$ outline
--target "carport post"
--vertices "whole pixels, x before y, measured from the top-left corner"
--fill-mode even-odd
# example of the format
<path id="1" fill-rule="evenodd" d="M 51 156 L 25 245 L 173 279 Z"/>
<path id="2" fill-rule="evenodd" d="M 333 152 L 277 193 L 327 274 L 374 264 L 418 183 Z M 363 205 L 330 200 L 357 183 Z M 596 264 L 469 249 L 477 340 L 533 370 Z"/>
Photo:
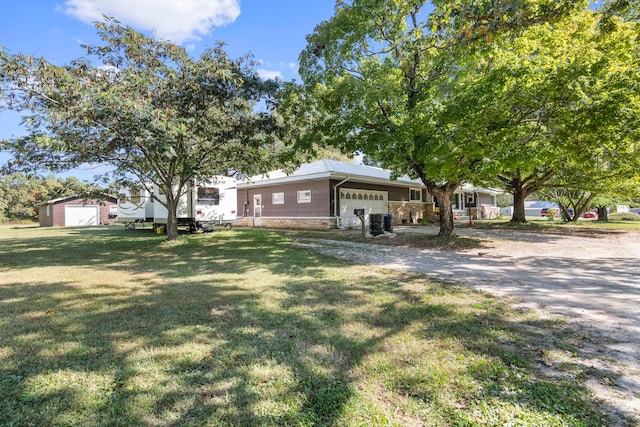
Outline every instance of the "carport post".
<path id="1" fill-rule="evenodd" d="M 354 208 L 354 214 L 360 219 L 362 228 L 362 239 L 366 238 L 365 218 L 365 209 L 360 209 L 356 208 L 355 210 Z"/>

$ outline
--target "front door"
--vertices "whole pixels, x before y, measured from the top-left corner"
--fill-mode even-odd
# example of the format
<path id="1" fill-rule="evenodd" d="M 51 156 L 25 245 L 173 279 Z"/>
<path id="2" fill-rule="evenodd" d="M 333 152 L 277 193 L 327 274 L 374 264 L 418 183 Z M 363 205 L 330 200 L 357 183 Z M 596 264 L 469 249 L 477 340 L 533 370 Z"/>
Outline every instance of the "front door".
<path id="1" fill-rule="evenodd" d="M 262 206 L 261 199 L 261 195 L 254 195 L 254 220 L 253 224 L 255 227 L 260 226 L 261 226 Z"/>

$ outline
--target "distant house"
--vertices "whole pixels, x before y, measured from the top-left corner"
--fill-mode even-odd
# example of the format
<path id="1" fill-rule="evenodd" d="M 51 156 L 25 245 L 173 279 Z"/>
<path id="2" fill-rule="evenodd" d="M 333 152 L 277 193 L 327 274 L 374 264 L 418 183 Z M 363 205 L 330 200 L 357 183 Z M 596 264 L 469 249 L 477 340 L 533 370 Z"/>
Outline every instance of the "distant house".
<path id="1" fill-rule="evenodd" d="M 544 209 L 550 210 L 551 209 L 558 213 L 560 212 L 558 203 L 550 201 L 539 200 L 537 201 L 525 201 L 525 216 L 538 217 L 543 216 L 542 211 Z"/>
<path id="2" fill-rule="evenodd" d="M 105 196 L 105 200 L 100 200 L 96 199 L 86 200 L 78 196 L 71 196 L 53 200 L 43 203 L 39 206 L 39 226 L 91 226 L 104 224 L 108 224 L 115 221 L 117 214 L 117 199 L 112 196 Z"/>
<path id="3" fill-rule="evenodd" d="M 524 201 L 525 209 L 525 217 L 539 217 L 546 216 L 546 212 L 543 216 L 543 210 L 554 210 L 556 213 L 556 217 L 560 211 L 559 206 L 556 202 L 548 201 L 543 201 L 538 200 L 534 201 Z M 501 208 L 501 214 L 507 216 L 512 216 L 514 212 L 514 206 L 510 206 Z"/>
<path id="4" fill-rule="evenodd" d="M 416 223 L 425 218 L 434 219 L 438 208 L 422 182 L 405 176 L 392 180 L 390 171 L 375 167 L 331 160 L 321 160 L 302 165 L 290 174 L 280 170 L 238 181 L 238 213 L 241 225 L 292 228 L 337 228 L 359 226 L 360 222 L 353 209 L 365 209 L 365 219 L 371 213 L 392 214 L 396 225 Z M 465 185 L 454 195 L 454 213 L 461 217 L 469 213 L 476 217 L 483 212 L 482 205 L 496 207 L 495 195 L 500 192 Z"/>

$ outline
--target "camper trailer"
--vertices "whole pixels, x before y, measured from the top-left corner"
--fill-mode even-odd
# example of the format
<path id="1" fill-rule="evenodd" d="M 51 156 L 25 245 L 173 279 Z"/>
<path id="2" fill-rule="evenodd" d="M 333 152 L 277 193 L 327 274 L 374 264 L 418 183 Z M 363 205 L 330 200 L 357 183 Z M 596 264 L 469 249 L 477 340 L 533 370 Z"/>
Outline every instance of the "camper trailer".
<path id="1" fill-rule="evenodd" d="M 124 224 L 126 229 L 134 229 L 138 226 L 144 226 L 145 223 L 154 223 L 154 200 L 148 190 L 141 186 L 121 189 L 118 194 L 117 215 L 117 222 Z"/>
<path id="2" fill-rule="evenodd" d="M 192 231 L 197 230 L 208 224 L 223 224 L 226 228 L 230 228 L 233 221 L 237 220 L 237 190 L 236 179 L 229 177 L 217 176 L 205 181 L 197 181 L 188 185 L 185 194 L 180 197 L 177 209 L 177 222 L 179 226 L 189 226 Z M 168 211 L 162 204 L 155 202 L 153 208 L 153 223 L 157 226 L 167 224 Z M 160 192 L 157 185 L 154 189 L 159 200 L 166 200 L 166 196 Z"/>

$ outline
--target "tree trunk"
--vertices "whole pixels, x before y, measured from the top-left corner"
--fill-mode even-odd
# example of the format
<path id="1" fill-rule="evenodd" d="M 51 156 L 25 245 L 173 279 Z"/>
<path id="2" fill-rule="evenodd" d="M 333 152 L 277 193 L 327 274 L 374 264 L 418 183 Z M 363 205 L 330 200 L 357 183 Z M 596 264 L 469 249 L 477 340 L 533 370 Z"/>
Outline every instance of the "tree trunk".
<path id="1" fill-rule="evenodd" d="M 454 220 L 451 200 L 455 190 L 456 190 L 459 184 L 452 182 L 448 182 L 439 186 L 432 183 L 426 184 L 429 191 L 434 197 L 439 207 L 439 221 L 440 229 L 439 236 L 444 237 L 455 237 L 454 226 Z"/>
<path id="2" fill-rule="evenodd" d="M 524 190 L 521 185 L 518 187 L 514 186 L 512 190 L 514 201 L 514 208 L 512 217 L 510 222 L 515 223 L 526 223 L 525 200 L 527 196 Z"/>
<path id="3" fill-rule="evenodd" d="M 167 207 L 166 205 L 168 211 L 166 228 L 167 238 L 168 241 L 176 240 L 178 237 L 177 218 L 177 207 L 178 199 L 168 195 L 167 200 Z"/>
<path id="4" fill-rule="evenodd" d="M 608 220 L 608 214 L 607 207 L 605 206 L 598 206 L 596 210 L 597 212 L 597 217 L 598 215 L 597 221 L 607 222 Z"/>
<path id="5" fill-rule="evenodd" d="M 509 222 L 516 223 L 526 223 L 525 206 L 525 201 L 527 197 L 540 189 L 545 183 L 549 181 L 554 174 L 553 170 L 537 171 L 523 179 L 519 170 L 510 175 L 499 176 L 505 187 L 514 197 L 514 210 L 512 218 Z"/>

